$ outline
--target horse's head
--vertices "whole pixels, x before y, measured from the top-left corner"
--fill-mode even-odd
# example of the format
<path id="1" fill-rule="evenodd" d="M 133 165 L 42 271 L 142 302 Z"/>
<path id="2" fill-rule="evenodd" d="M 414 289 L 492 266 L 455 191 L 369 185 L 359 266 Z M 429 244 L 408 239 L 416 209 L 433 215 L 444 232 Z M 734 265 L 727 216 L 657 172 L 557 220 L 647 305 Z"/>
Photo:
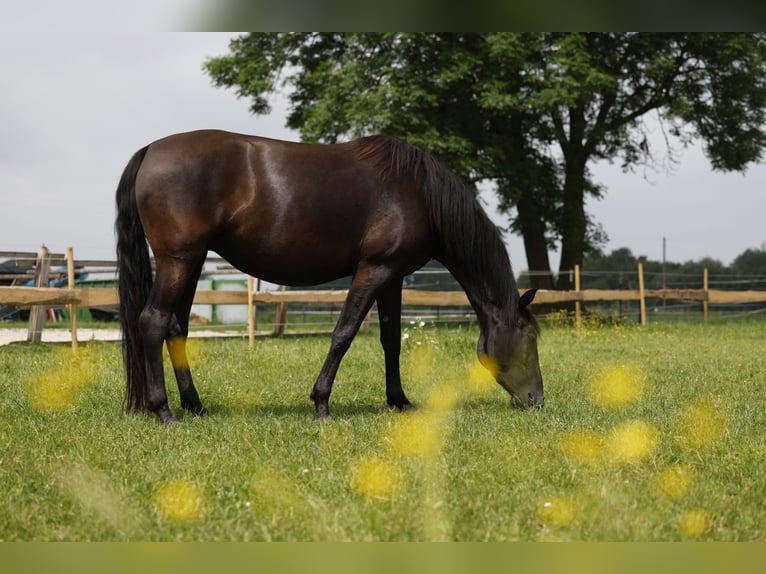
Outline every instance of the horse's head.
<path id="1" fill-rule="evenodd" d="M 528 308 L 534 298 L 536 290 L 532 289 L 526 291 L 519 301 L 514 323 L 510 326 L 504 325 L 495 327 L 490 334 L 490 340 L 486 340 L 483 334 L 479 342 L 479 359 L 494 375 L 498 383 L 510 393 L 512 406 L 523 409 L 531 407 L 542 407 L 544 400 L 543 381 L 539 364 L 537 345 L 539 330 L 537 323 Z"/>

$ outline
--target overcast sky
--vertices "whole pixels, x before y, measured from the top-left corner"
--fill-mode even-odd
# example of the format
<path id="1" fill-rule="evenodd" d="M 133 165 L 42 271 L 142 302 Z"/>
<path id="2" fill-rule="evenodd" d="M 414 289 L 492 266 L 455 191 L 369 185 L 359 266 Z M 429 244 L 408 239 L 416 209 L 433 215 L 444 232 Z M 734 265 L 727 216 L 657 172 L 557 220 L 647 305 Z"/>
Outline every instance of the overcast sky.
<path id="1" fill-rule="evenodd" d="M 0 36 L 1 89 L 0 94 L 0 250 L 35 251 L 42 242 L 57 253 L 73 246 L 76 258 L 114 258 L 114 191 L 123 168 L 133 152 L 155 139 L 172 133 L 202 128 L 216 128 L 286 139 L 297 139 L 297 135 L 284 128 L 285 105 L 277 98 L 272 117 L 250 116 L 247 101 L 237 100 L 232 91 L 214 88 L 201 68 L 205 58 L 225 54 L 232 34 L 106 31 L 50 32 L 42 34 L 6 28 Z M 681 162 L 674 174 L 636 172 L 625 174 L 618 167 L 606 164 L 593 167 L 594 178 L 608 189 L 604 200 L 589 203 L 588 209 L 610 237 L 606 250 L 628 246 L 635 254 L 661 260 L 663 236 L 667 238 L 667 256 L 669 261 L 683 261 L 710 256 L 727 264 L 745 249 L 760 247 L 766 240 L 766 166 L 753 166 L 744 174 L 713 174 L 700 149 L 688 149 L 680 155 Z M 528 268 L 520 237 L 506 236 L 515 272 Z M 558 268 L 558 255 L 552 255 L 551 265 Z M 492 214 L 497 223 L 505 223 L 502 216 Z"/>

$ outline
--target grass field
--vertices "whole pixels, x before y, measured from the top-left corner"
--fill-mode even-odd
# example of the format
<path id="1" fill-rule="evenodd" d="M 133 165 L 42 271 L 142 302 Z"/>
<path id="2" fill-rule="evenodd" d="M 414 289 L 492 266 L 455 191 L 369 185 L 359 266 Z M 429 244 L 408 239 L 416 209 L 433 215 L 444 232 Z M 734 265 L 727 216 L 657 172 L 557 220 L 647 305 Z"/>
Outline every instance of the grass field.
<path id="1" fill-rule="evenodd" d="M 503 541 L 526 540 L 643 541 L 708 540 L 766 540 L 766 323 L 745 322 L 733 324 L 587 327 L 580 331 L 556 326 L 545 329 L 539 350 L 547 394 L 543 411 L 511 411 L 508 395 L 473 364 L 478 330 L 410 325 L 404 334 L 402 363 L 407 393 L 421 407 L 415 414 L 402 414 L 385 408 L 383 361 L 375 330 L 357 337 L 339 372 L 331 402 L 334 420 L 315 423 L 308 395 L 329 343 L 327 336 L 259 340 L 251 352 L 245 340 L 190 341 L 193 369 L 200 394 L 212 415 L 200 418 L 180 414 L 175 382 L 168 386 L 172 407 L 183 423 L 168 429 L 147 416 L 123 414 L 121 406 L 123 387 L 119 345 L 107 343 L 84 344 L 74 360 L 68 346 L 15 344 L 0 351 L 0 540 L 139 541 L 246 540 L 414 540 Z"/>

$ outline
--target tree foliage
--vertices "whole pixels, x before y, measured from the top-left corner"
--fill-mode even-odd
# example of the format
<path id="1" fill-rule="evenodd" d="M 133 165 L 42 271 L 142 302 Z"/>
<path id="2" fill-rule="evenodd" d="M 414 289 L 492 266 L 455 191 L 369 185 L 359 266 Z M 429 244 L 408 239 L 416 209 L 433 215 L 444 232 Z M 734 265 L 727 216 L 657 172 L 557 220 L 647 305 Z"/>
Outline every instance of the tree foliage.
<path id="1" fill-rule="evenodd" d="M 510 227 L 522 235 L 530 269 L 549 271 L 548 248 L 557 241 L 561 243 L 560 271 L 570 270 L 598 243 L 600 229 L 585 212 L 585 198 L 604 194 L 588 169 L 596 160 L 620 161 L 626 170 L 642 163 L 656 166 L 658 154 L 674 154 L 673 142 L 686 145 L 699 138 L 715 170 L 740 170 L 761 159 L 766 141 L 766 34 L 555 33 L 251 33 L 232 40 L 229 54 L 206 61 L 205 68 L 217 86 L 235 87 L 238 96 L 250 99 L 253 114 L 269 112 L 268 96 L 286 87 L 291 108 L 286 123 L 308 141 L 332 142 L 378 131 L 398 136 L 437 155 L 471 185 L 486 180 L 495 184 L 502 209 L 514 216 Z M 668 146 L 657 150 L 646 123 L 650 112 L 659 119 Z M 535 279 L 537 286 L 552 287 L 552 277 Z"/>

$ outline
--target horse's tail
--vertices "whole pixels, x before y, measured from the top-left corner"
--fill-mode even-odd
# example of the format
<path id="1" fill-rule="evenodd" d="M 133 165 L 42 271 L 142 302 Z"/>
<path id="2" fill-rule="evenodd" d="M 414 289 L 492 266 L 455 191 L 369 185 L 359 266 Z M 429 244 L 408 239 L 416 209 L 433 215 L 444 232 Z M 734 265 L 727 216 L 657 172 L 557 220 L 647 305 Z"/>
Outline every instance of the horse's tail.
<path id="1" fill-rule="evenodd" d="M 148 299 L 153 282 L 150 257 L 143 226 L 139 217 L 135 194 L 135 182 L 137 174 L 149 146 L 135 153 L 124 170 L 117 188 L 116 196 L 117 212 L 115 227 L 117 242 L 117 266 L 118 270 L 119 314 L 122 333 L 122 350 L 126 379 L 125 408 L 129 411 L 141 411 L 146 409 L 146 371 L 141 333 L 139 329 L 139 317 Z"/>

